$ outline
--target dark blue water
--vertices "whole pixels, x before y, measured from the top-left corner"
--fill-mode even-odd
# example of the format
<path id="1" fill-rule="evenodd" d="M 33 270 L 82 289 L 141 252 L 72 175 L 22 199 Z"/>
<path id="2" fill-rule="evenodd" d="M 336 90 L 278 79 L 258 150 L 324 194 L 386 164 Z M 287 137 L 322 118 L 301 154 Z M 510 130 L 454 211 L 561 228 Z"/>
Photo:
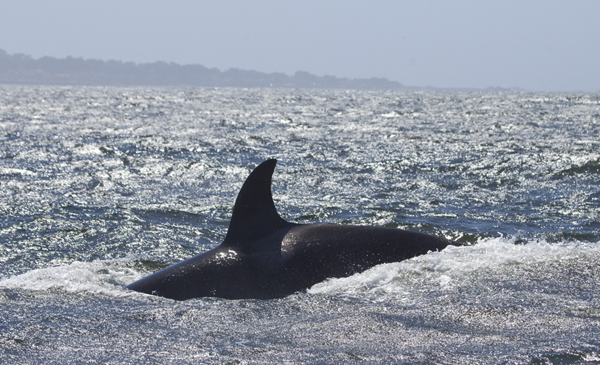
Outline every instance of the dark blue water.
<path id="1" fill-rule="evenodd" d="M 240 89 L 112 88 L 1 86 L 0 101 L 0 362 L 5 363 L 316 363 L 394 362 L 399 363 L 600 363 L 600 268 L 600 95 L 485 92 L 394 92 Z M 160 268 L 219 245 L 226 232 L 233 202 L 246 176 L 261 160 L 273 157 L 280 160 L 273 179 L 275 204 L 283 218 L 302 223 L 323 222 L 398 227 L 446 237 L 472 245 L 433 253 L 400 263 L 381 265 L 354 277 L 330 280 L 282 300 L 245 300 L 197 299 L 180 302 L 129 292 L 123 286 Z"/>

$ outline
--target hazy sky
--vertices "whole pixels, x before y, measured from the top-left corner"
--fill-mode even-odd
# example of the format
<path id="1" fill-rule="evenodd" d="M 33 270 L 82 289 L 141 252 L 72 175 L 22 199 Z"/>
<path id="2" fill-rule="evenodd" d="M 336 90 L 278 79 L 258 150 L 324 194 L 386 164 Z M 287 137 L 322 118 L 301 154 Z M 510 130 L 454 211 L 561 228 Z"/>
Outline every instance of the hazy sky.
<path id="1" fill-rule="evenodd" d="M 301 1 L 269 0 L 238 1 L 228 0 L 211 1 L 105 0 L 101 1 L 37 0 L 0 0 L 0 47 L 10 54 L 23 53 L 34 57 L 49 56 L 62 58 L 67 56 L 140 62 L 168 61 L 183 64 L 199 64 L 224 70 L 233 67 L 242 69 L 291 74 L 300 69 L 314 74 L 356 78 L 383 77 L 413 86 L 460 87 L 518 87 L 538 91 L 600 91 L 600 0 L 557 1 L 553 0 L 452 1 L 346 0 L 305 0 Z"/>

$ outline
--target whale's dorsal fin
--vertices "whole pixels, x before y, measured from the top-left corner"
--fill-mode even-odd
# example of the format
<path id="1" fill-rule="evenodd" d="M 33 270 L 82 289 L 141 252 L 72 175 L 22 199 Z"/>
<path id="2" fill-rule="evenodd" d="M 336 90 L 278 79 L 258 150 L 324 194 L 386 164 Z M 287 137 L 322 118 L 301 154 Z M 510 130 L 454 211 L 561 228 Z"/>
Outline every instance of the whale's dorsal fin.
<path id="1" fill-rule="evenodd" d="M 236 199 L 228 231 L 222 245 L 250 254 L 273 251 L 281 249 L 281 241 L 274 243 L 261 239 L 283 228 L 294 225 L 281 218 L 277 212 L 272 198 L 271 187 L 271 180 L 277 161 L 276 159 L 268 159 L 255 168 L 244 183 Z"/>

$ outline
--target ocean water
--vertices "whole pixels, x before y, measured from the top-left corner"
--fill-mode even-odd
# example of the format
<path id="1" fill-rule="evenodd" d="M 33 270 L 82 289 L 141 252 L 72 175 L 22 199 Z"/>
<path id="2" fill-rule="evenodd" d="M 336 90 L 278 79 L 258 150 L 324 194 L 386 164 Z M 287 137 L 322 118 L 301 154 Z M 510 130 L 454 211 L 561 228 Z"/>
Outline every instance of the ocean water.
<path id="1" fill-rule="evenodd" d="M 600 94 L 509 92 L 298 90 L 0 86 L 0 364 L 131 364 L 258 363 L 563 364 L 600 363 Z M 273 178 L 274 201 L 283 218 L 300 223 L 324 222 L 394 227 L 447 237 L 466 244 L 397 263 L 381 265 L 348 278 L 332 278 L 305 291 L 279 300 L 230 300 L 202 298 L 181 302 L 128 291 L 123 286 L 163 267 L 215 247 L 225 236 L 233 203 L 245 178 L 258 163 L 270 157 L 280 160 Z"/>

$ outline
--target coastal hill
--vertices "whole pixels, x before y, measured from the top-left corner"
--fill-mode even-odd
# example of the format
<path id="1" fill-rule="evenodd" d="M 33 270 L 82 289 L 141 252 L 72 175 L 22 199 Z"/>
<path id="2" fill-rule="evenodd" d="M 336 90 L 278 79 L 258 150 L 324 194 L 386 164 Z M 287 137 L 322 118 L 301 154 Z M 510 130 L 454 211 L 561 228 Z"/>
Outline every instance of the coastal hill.
<path id="1" fill-rule="evenodd" d="M 111 60 L 107 61 L 69 57 L 60 59 L 52 57 L 43 57 L 35 59 L 28 55 L 18 54 L 10 55 L 0 48 L 0 84 L 75 85 L 122 86 L 190 86 L 213 87 L 266 87 L 289 88 L 332 88 L 355 89 L 404 89 L 403 84 L 383 78 L 352 79 L 329 76 L 317 76 L 300 70 L 291 76 L 281 73 L 265 73 L 232 68 L 225 71 L 200 65 L 181 65 L 171 62 L 159 62 L 139 64 Z"/>

